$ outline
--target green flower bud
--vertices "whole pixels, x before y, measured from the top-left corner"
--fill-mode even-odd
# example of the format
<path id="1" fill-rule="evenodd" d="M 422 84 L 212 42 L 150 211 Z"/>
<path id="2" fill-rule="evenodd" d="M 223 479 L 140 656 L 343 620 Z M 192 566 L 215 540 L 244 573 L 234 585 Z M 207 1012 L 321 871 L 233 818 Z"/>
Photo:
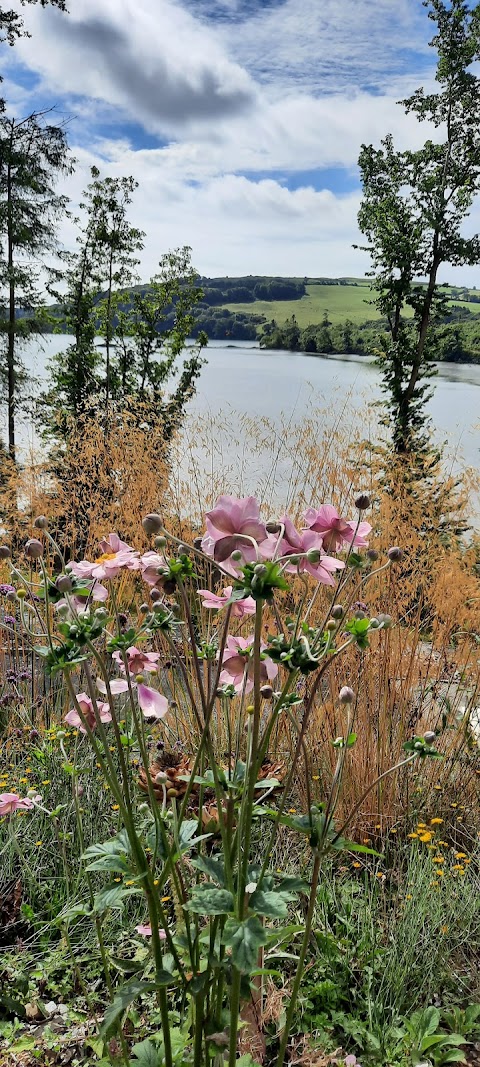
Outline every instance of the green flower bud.
<path id="1" fill-rule="evenodd" d="M 142 520 L 142 525 L 145 531 L 149 535 L 159 534 L 163 528 L 163 524 L 162 517 L 157 513 L 148 513 Z"/>

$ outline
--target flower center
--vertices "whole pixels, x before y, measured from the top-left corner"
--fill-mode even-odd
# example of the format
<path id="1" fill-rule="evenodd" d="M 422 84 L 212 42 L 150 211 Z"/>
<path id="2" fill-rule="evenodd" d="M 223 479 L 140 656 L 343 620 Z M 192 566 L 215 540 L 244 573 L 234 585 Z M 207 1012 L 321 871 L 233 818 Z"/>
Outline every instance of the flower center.
<path id="1" fill-rule="evenodd" d="M 115 558 L 116 554 L 115 552 L 111 553 L 105 553 L 103 554 L 95 560 L 95 564 L 97 565 Z"/>

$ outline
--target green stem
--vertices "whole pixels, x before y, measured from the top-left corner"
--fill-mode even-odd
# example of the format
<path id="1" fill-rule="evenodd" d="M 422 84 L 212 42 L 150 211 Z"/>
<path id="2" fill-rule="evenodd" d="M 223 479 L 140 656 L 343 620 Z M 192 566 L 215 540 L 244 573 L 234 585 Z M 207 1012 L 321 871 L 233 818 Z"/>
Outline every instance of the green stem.
<path id="1" fill-rule="evenodd" d="M 279 1050 L 277 1062 L 277 1067 L 283 1067 L 287 1045 L 294 1016 L 298 994 L 304 971 L 304 965 L 310 939 L 311 928 L 315 905 L 320 870 L 321 856 L 317 854 L 314 863 L 310 893 L 309 904 L 305 921 L 305 930 L 300 951 L 296 973 L 291 993 Z"/>

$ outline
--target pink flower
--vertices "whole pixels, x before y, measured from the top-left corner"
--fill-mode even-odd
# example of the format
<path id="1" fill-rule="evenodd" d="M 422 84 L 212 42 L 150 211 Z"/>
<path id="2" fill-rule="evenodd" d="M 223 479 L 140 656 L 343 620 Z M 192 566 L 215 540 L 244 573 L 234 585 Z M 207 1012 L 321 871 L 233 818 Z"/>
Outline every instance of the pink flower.
<path id="1" fill-rule="evenodd" d="M 27 797 L 22 799 L 16 793 L 4 793 L 0 795 L 0 817 L 12 814 L 18 810 L 31 810 L 34 806 L 33 800 Z"/>
<path id="2" fill-rule="evenodd" d="M 140 561 L 138 557 L 138 553 L 124 542 L 120 540 L 117 534 L 111 533 L 108 538 L 102 540 L 99 544 L 100 553 L 97 559 L 92 562 L 85 560 L 78 562 L 72 562 L 68 564 L 68 570 L 77 577 L 84 578 L 106 579 L 116 577 L 122 569 L 138 570 L 140 566 Z"/>
<path id="3" fill-rule="evenodd" d="M 219 679 L 221 685 L 234 685 L 236 692 L 242 692 L 245 685 L 245 693 L 250 692 L 254 686 L 253 635 L 247 639 L 228 635 L 222 659 L 222 669 Z M 265 656 L 261 660 L 260 670 L 262 684 L 273 680 L 278 672 L 277 666 L 269 657 Z M 262 653 L 266 646 L 262 643 L 261 647 Z M 247 679 L 245 683 L 245 674 Z"/>
<path id="4" fill-rule="evenodd" d="M 105 586 L 101 585 L 98 581 L 93 581 L 91 589 L 80 595 L 78 591 L 70 596 L 69 600 L 63 598 L 55 604 L 55 609 L 66 607 L 71 607 L 78 612 L 83 612 L 88 606 L 90 601 L 103 602 L 108 599 L 108 591 Z"/>
<path id="5" fill-rule="evenodd" d="M 152 936 L 152 929 L 150 924 L 140 924 L 135 927 L 137 933 L 142 936 L 147 937 Z M 165 929 L 159 928 L 159 936 L 162 940 L 166 938 L 166 934 Z"/>
<path id="6" fill-rule="evenodd" d="M 284 527 L 284 533 L 279 545 L 277 535 L 272 536 L 260 547 L 265 558 L 282 557 L 302 554 L 298 563 L 287 564 L 285 570 L 289 573 L 306 572 L 323 584 L 334 586 L 335 582 L 332 576 L 334 572 L 344 568 L 344 562 L 324 554 L 322 548 L 322 537 L 310 529 L 297 531 L 291 519 L 285 515 L 279 521 Z M 320 558 L 317 562 L 309 561 L 305 554 L 311 551 L 320 553 Z"/>
<path id="7" fill-rule="evenodd" d="M 130 685 L 137 693 L 138 702 L 141 710 L 146 718 L 153 718 L 160 719 L 164 717 L 168 710 L 168 701 L 163 695 L 139 682 L 135 682 L 131 677 Z M 112 695 L 124 693 L 129 690 L 129 682 L 125 679 L 112 679 L 109 684 Z M 102 694 L 107 694 L 107 689 L 105 682 L 101 679 L 97 678 L 97 687 Z"/>
<path id="8" fill-rule="evenodd" d="M 143 580 L 152 588 L 161 583 L 161 576 L 158 572 L 158 568 L 166 568 L 166 562 L 163 556 L 152 550 L 143 554 L 140 559 L 140 565 Z"/>
<path id="9" fill-rule="evenodd" d="M 128 662 L 128 668 L 129 674 L 134 675 L 144 672 L 152 673 L 156 673 L 160 653 L 154 652 L 145 653 L 141 651 L 134 646 L 127 648 L 126 654 Z M 118 665 L 122 673 L 126 673 L 125 663 L 121 652 L 117 651 L 113 653 L 112 657 Z"/>
<path id="10" fill-rule="evenodd" d="M 239 568 L 229 559 L 233 551 L 238 550 L 242 552 L 243 562 L 252 562 L 258 558 L 257 550 L 251 539 L 258 544 L 266 538 L 265 525 L 260 521 L 259 506 L 254 497 L 237 498 L 230 496 L 219 496 L 213 510 L 206 513 L 206 532 L 202 540 L 202 549 L 207 555 L 212 556 L 216 561 L 227 565 L 223 568 L 231 573 L 237 573 Z"/>
<path id="11" fill-rule="evenodd" d="M 95 730 L 97 723 L 93 703 L 86 693 L 77 694 L 77 701 L 82 712 L 83 716 L 91 730 Z M 77 728 L 83 733 L 87 732 L 86 727 L 82 721 L 81 717 L 76 708 L 72 708 L 63 720 L 69 725 Z M 97 705 L 99 718 L 102 723 L 106 723 L 112 721 L 112 716 L 110 707 L 108 703 L 98 702 Z"/>
<path id="12" fill-rule="evenodd" d="M 357 522 L 349 522 L 341 517 L 332 505 L 323 505 L 318 509 L 310 508 L 305 512 L 304 517 L 307 527 L 321 535 L 324 549 L 328 551 L 337 551 L 345 545 L 349 545 L 353 547 L 366 547 L 368 543 L 366 539 L 372 528 L 368 522 L 360 522 L 357 530 Z"/>
<path id="13" fill-rule="evenodd" d="M 207 589 L 199 589 L 198 592 L 202 598 L 202 603 L 203 607 L 209 610 L 221 610 L 228 602 L 232 594 L 233 587 L 224 587 L 223 593 L 217 595 L 211 592 Z M 236 601 L 232 607 L 232 616 L 241 618 L 246 615 L 250 615 L 255 613 L 256 609 L 255 600 L 251 597 L 247 597 L 240 600 Z"/>

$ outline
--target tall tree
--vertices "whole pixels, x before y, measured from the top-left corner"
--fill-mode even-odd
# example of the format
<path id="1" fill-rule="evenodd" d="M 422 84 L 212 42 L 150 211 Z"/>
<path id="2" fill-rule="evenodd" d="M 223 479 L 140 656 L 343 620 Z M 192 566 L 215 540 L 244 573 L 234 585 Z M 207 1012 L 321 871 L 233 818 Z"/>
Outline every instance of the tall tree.
<path id="1" fill-rule="evenodd" d="M 73 164 L 69 154 L 64 127 L 46 122 L 46 113 L 38 113 L 19 121 L 0 114 L 0 330 L 7 342 L 0 366 L 6 382 L 8 417 L 8 446 L 11 457 L 15 460 L 15 419 L 19 401 L 17 386 L 23 371 L 18 349 L 24 338 L 43 329 L 37 310 L 40 301 L 39 272 L 57 247 L 57 223 L 67 204 L 67 197 L 56 193 L 56 183 L 60 176 L 71 171 Z"/>
<path id="2" fill-rule="evenodd" d="M 440 289 L 437 275 L 443 263 L 459 266 L 476 264 L 480 257 L 480 236 L 465 237 L 464 225 L 475 196 L 480 189 L 480 79 L 472 67 L 480 58 L 480 2 L 472 6 L 462 0 L 423 0 L 437 31 L 430 45 L 437 51 L 436 92 L 426 93 L 423 87 L 401 102 L 407 113 L 415 116 L 419 122 L 428 122 L 435 132 L 419 150 L 396 150 L 390 134 L 377 147 L 362 145 L 359 161 L 364 195 L 359 214 L 359 227 L 367 238 L 376 295 L 374 302 L 388 324 L 388 334 L 380 360 L 395 451 L 400 454 L 421 450 L 427 442 L 425 404 L 430 392 L 429 384 L 436 352 L 433 328 L 444 310 L 445 298 Z"/>
<path id="3" fill-rule="evenodd" d="M 94 268 L 103 291 L 97 306 L 98 325 L 105 347 L 105 401 L 107 410 L 111 396 L 112 350 L 118 313 L 124 299 L 122 291 L 138 280 L 136 253 L 143 249 L 143 233 L 129 222 L 128 209 L 138 184 L 131 176 L 118 178 L 101 178 L 98 168 L 92 167 L 92 181 L 86 190 L 85 202 L 81 205 L 86 213 L 86 235 L 92 246 Z"/>

